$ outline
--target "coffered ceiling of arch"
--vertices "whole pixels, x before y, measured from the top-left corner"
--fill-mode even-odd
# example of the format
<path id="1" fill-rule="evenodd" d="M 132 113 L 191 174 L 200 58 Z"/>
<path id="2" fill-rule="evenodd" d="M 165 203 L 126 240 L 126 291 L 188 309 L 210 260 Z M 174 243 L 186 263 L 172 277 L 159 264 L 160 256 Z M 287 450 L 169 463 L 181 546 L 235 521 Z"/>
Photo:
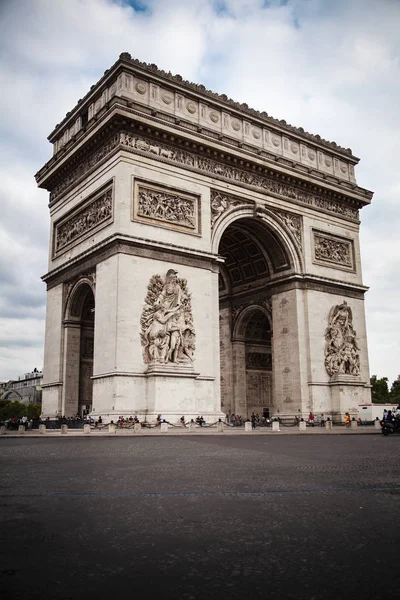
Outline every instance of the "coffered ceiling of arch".
<path id="1" fill-rule="evenodd" d="M 241 219 L 228 227 L 222 236 L 219 248 L 219 254 L 225 258 L 224 271 L 227 275 L 231 289 L 263 280 L 274 274 L 290 268 L 290 263 L 287 255 L 283 247 L 265 225 L 250 219 Z M 222 278 L 220 278 L 220 290 L 225 288 Z"/>

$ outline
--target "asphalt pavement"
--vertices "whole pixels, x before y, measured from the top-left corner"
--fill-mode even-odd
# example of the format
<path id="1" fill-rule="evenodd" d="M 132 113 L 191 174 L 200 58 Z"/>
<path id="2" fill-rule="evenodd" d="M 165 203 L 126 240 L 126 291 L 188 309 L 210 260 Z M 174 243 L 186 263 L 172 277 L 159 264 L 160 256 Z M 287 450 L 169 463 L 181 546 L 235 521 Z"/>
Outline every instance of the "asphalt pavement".
<path id="1" fill-rule="evenodd" d="M 0 438 L 0 596 L 6 599 L 53 599 L 152 598 L 159 594 L 166 599 L 290 598 L 304 600 L 353 598 L 389 600 L 400 596 L 400 435 L 384 436 L 191 436 L 177 437 L 92 437 Z"/>

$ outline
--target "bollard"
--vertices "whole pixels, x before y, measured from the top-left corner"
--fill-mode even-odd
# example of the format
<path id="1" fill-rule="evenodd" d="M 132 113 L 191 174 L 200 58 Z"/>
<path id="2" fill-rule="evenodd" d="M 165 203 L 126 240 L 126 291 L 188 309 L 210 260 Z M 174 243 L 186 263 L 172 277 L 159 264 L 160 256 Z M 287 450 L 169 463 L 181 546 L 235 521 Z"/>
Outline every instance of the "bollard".
<path id="1" fill-rule="evenodd" d="M 306 422 L 304 421 L 300 421 L 299 424 L 299 431 L 303 431 L 302 432 L 306 431 Z"/>
<path id="2" fill-rule="evenodd" d="M 379 420 L 375 420 L 374 423 L 374 425 L 375 429 L 379 429 L 380 431 L 381 427 L 381 424 Z"/>
<path id="3" fill-rule="evenodd" d="M 114 434 L 116 433 L 116 425 L 114 423 L 110 423 L 108 429 L 109 433 Z"/>
<path id="4" fill-rule="evenodd" d="M 165 432 L 164 433 L 168 431 L 168 423 L 164 422 L 163 422 L 161 424 L 161 432 Z"/>
<path id="5" fill-rule="evenodd" d="M 325 431 L 332 431 L 333 426 L 332 421 L 328 420 L 330 421 L 326 421 L 325 426 Z"/>
<path id="6" fill-rule="evenodd" d="M 245 432 L 251 432 L 252 430 L 252 423 L 250 421 L 246 421 L 245 424 Z"/>
<path id="7" fill-rule="evenodd" d="M 194 432 L 196 429 L 196 423 L 192 422 L 190 422 L 189 425 L 189 432 Z"/>
<path id="8" fill-rule="evenodd" d="M 352 420 L 351 423 L 351 429 L 357 429 L 358 425 L 358 422 L 354 420 Z"/>
<path id="9" fill-rule="evenodd" d="M 61 427 L 61 434 L 67 434 L 68 432 L 68 426 L 66 424 L 62 424 Z"/>
<path id="10" fill-rule="evenodd" d="M 91 432 L 90 424 L 84 424 L 83 430 L 84 434 L 90 434 Z"/>
<path id="11" fill-rule="evenodd" d="M 4 426 L 0 426 L 0 435 L 6 435 L 6 427 Z"/>
<path id="12" fill-rule="evenodd" d="M 19 425 L 18 429 L 18 433 L 20 434 L 24 434 L 25 432 L 25 426 L 23 425 Z"/>
<path id="13" fill-rule="evenodd" d="M 135 423 L 134 426 L 134 433 L 140 433 L 141 431 L 141 427 L 142 429 L 141 423 Z"/>
<path id="14" fill-rule="evenodd" d="M 223 429 L 223 425 L 222 421 L 218 421 L 220 422 L 217 422 L 217 432 L 221 432 L 225 431 Z"/>
<path id="15" fill-rule="evenodd" d="M 279 425 L 279 421 L 273 421 L 272 424 L 272 431 L 280 431 Z"/>
<path id="16" fill-rule="evenodd" d="M 40 424 L 39 427 L 39 433 L 41 434 L 45 434 L 46 432 L 46 425 L 44 424 Z"/>

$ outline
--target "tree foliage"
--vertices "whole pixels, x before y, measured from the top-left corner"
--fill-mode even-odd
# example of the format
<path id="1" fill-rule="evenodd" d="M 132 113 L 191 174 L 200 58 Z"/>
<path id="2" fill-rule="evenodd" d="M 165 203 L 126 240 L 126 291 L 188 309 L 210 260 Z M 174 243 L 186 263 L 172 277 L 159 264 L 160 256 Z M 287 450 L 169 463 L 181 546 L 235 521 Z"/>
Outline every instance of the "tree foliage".
<path id="1" fill-rule="evenodd" d="M 371 392 L 372 394 L 372 402 L 379 404 L 389 403 L 398 404 L 400 403 L 400 376 L 393 382 L 389 390 L 388 378 L 386 377 L 379 378 L 375 375 L 373 375 L 370 380 L 372 388 Z"/>
<path id="2" fill-rule="evenodd" d="M 39 418 L 41 411 L 41 404 L 31 404 L 27 405 L 23 403 L 18 401 L 0 400 L 0 419 L 5 420 L 14 417 L 18 419 L 26 415 L 30 419 L 34 419 Z"/>

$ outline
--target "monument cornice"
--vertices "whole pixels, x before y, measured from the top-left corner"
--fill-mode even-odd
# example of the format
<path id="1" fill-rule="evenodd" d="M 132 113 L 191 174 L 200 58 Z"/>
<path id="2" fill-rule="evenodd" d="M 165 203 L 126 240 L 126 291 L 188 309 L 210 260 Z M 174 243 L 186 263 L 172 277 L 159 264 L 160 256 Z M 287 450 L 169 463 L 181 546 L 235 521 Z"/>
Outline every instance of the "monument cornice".
<path id="1" fill-rule="evenodd" d="M 233 306 L 248 301 L 255 304 L 261 303 L 274 294 L 295 289 L 314 291 L 359 299 L 363 300 L 365 294 L 369 288 L 365 286 L 357 284 L 352 284 L 342 280 L 337 280 L 325 277 L 311 275 L 306 273 L 302 275 L 301 274 L 283 275 L 277 277 L 264 285 L 240 292 L 236 294 L 232 297 L 229 293 L 220 297 L 221 307 Z"/>
<path id="2" fill-rule="evenodd" d="M 145 63 L 133 58 L 127 53 L 122 53 L 119 58 L 110 69 L 105 71 L 103 76 L 77 104 L 54 129 L 50 134 L 48 139 L 53 142 L 68 129 L 75 120 L 89 107 L 99 101 L 102 95 L 112 87 L 117 78 L 121 73 L 138 75 L 140 80 L 159 85 L 166 91 L 177 92 L 188 98 L 233 114 L 238 118 L 244 118 L 254 122 L 258 125 L 266 127 L 272 131 L 281 134 L 312 144 L 316 148 L 328 149 L 335 154 L 356 165 L 359 159 L 353 155 L 350 148 L 343 148 L 336 143 L 324 139 L 319 136 L 307 132 L 301 127 L 292 126 L 285 121 L 273 118 L 264 111 L 259 111 L 251 108 L 245 103 L 239 103 L 229 98 L 224 94 L 219 94 L 205 88 L 205 86 L 184 80 L 181 76 L 160 70 L 156 65 Z M 136 96 L 147 100 L 145 90 L 138 88 Z M 112 90 L 112 93 L 118 93 L 118 90 Z M 163 107 L 167 109 L 168 105 Z"/>
<path id="3" fill-rule="evenodd" d="M 54 161 L 44 173 L 43 169 L 37 174 L 38 184 L 52 190 L 50 206 L 67 193 L 85 177 L 120 150 L 124 150 L 175 165 L 219 179 L 232 182 L 236 185 L 272 195 L 276 194 L 276 186 L 267 183 L 274 180 L 280 182 L 280 188 L 284 193 L 278 193 L 278 197 L 300 204 L 312 205 L 311 196 L 321 196 L 322 200 L 317 200 L 316 207 L 324 212 L 327 205 L 328 213 L 358 221 L 357 209 L 369 203 L 372 194 L 364 189 L 348 184 L 353 190 L 336 189 L 343 188 L 344 182 L 330 183 L 323 179 L 297 172 L 279 164 L 270 165 L 264 156 L 254 156 L 244 155 L 243 151 L 230 149 L 228 154 L 220 142 L 206 145 L 198 142 L 198 135 L 177 136 L 174 130 L 166 128 L 160 130 L 146 120 L 133 120 L 123 122 L 121 118 L 128 115 L 118 113 L 104 121 L 86 142 L 82 139 L 79 143 L 80 147 L 72 147 L 62 160 Z M 147 153 L 142 143 L 141 149 L 126 141 L 137 132 L 148 145 Z M 344 204 L 354 208 L 344 209 Z M 293 186 L 298 190 L 295 194 L 292 190 Z"/>
<path id="4" fill-rule="evenodd" d="M 218 272 L 218 264 L 225 261 L 221 256 L 187 247 L 168 243 L 163 243 L 147 239 L 118 233 L 114 233 L 71 259 L 42 276 L 42 280 L 47 284 L 47 289 L 73 279 L 75 281 L 77 276 L 83 274 L 92 269 L 100 262 L 119 253 L 135 255 L 162 261 L 193 266 Z"/>
<path id="5" fill-rule="evenodd" d="M 164 120 L 156 113 L 120 98 L 115 97 L 95 118 L 92 122 L 85 127 L 85 132 L 81 131 L 68 142 L 57 155 L 52 157 L 36 174 L 36 179 L 40 187 L 46 187 L 42 184 L 48 176 L 74 152 L 81 148 L 87 137 L 97 134 L 103 123 L 108 127 L 114 116 L 126 117 L 151 125 L 155 123 L 160 125 L 166 131 L 178 139 L 176 132 L 182 133 L 186 137 L 198 143 L 199 138 L 212 148 L 218 148 L 233 154 L 240 154 L 247 160 L 261 160 L 273 169 L 294 173 L 300 177 L 307 177 L 324 185 L 328 184 L 336 186 L 349 193 L 357 193 L 365 199 L 371 200 L 373 193 L 359 186 L 355 182 L 347 181 L 332 174 L 321 172 L 311 165 L 303 164 L 291 158 L 273 154 L 266 149 L 257 148 L 227 139 L 224 135 L 216 136 L 215 132 L 207 132 L 215 137 L 211 138 L 205 134 L 206 129 L 199 127 L 195 128 L 191 125 L 182 121 L 171 123 Z"/>

